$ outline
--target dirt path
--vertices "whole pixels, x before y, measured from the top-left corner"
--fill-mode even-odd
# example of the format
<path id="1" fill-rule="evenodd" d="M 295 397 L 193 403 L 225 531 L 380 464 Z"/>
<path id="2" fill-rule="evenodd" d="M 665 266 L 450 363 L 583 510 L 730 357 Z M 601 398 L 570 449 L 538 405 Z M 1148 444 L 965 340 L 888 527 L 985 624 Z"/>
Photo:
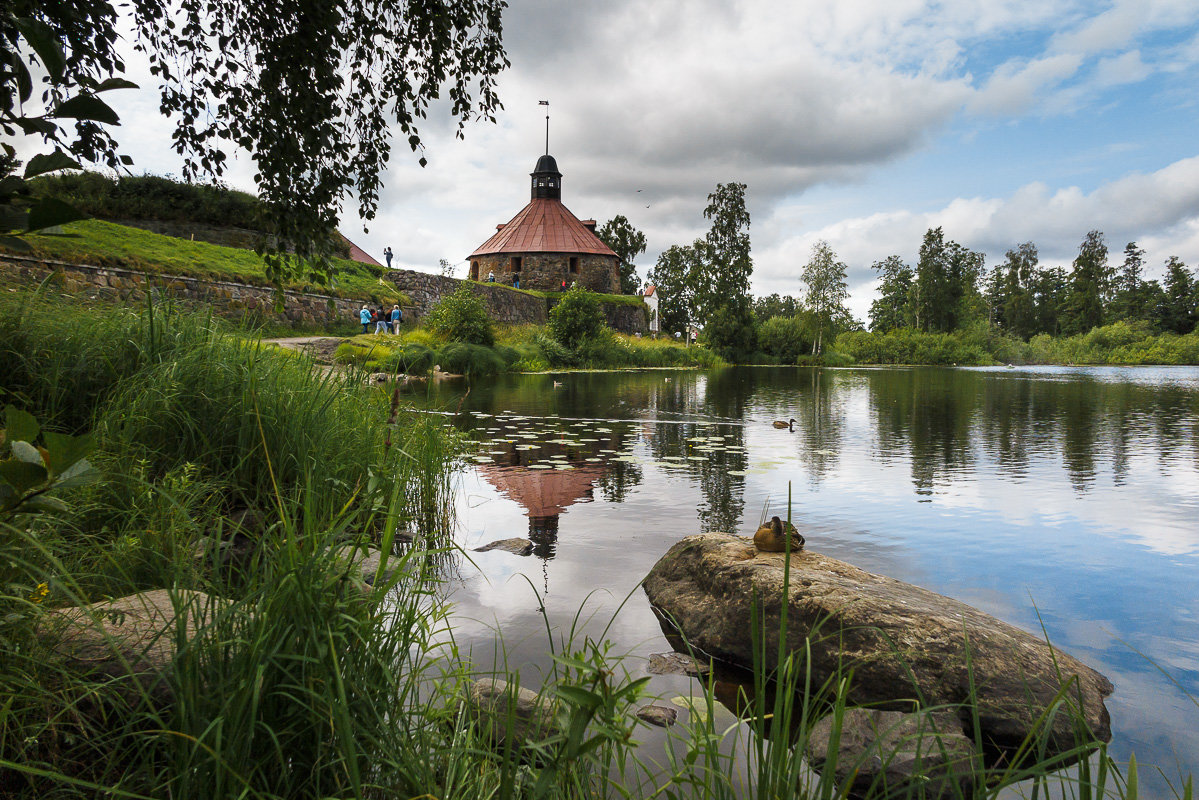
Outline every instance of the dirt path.
<path id="1" fill-rule="evenodd" d="M 307 352 L 319 363 L 331 363 L 333 353 L 339 344 L 345 341 L 345 337 L 323 336 L 307 336 L 262 340 L 266 343 L 273 344 L 283 348 Z"/>

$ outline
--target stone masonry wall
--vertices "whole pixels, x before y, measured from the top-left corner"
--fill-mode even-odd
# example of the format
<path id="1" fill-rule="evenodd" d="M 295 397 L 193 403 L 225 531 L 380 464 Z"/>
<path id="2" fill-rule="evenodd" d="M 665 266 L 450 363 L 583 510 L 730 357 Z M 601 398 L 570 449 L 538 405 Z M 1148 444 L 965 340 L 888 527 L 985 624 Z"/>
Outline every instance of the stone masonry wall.
<path id="1" fill-rule="evenodd" d="M 489 272 L 493 272 L 497 282 L 512 286 L 519 274 L 520 288 L 544 291 L 558 291 L 564 279 L 568 286 L 575 282 L 590 290 L 607 294 L 619 292 L 618 260 L 613 256 L 590 254 L 573 255 L 556 253 L 522 254 L 520 273 L 513 272 L 513 255 L 485 255 L 471 260 L 470 277 L 476 280 L 485 280 Z M 576 258 L 577 272 L 570 272 L 570 258 Z"/>
<path id="2" fill-rule="evenodd" d="M 374 308 L 373 301 L 286 290 L 283 312 L 274 311 L 274 288 L 181 276 L 156 274 L 122 268 L 85 265 L 0 253 L 0 283 L 34 286 L 49 278 L 60 291 L 97 300 L 132 303 L 144 302 L 148 291 L 190 305 L 208 304 L 218 316 L 237 319 L 249 317 L 286 322 L 299 326 L 312 326 L 335 320 L 358 321 L 358 311 L 364 303 Z M 549 300 L 500 286 L 474 283 L 471 290 L 482 296 L 493 319 L 506 324 L 545 324 L 556 297 Z M 413 306 L 404 306 L 405 319 L 418 321 L 444 296 L 456 290 L 463 280 L 408 270 L 392 270 L 384 276 L 413 301 Z M 615 303 L 603 303 L 608 326 L 626 333 L 647 332 L 646 317 L 643 308 Z"/>
<path id="3" fill-rule="evenodd" d="M 557 301 L 555 297 L 547 299 L 513 290 L 505 286 L 485 283 L 472 283 L 472 290 L 483 298 L 492 317 L 499 322 L 507 324 L 545 324 L 548 320 L 548 311 Z M 397 289 L 412 299 L 416 320 L 427 313 L 443 296 L 453 293 L 464 282 L 459 279 L 408 270 L 391 270 L 383 276 L 395 285 Z M 643 304 L 636 306 L 617 303 L 603 303 L 607 324 L 614 329 L 625 333 L 648 332 L 648 321 Z"/>
<path id="4" fill-rule="evenodd" d="M 472 290 L 483 298 L 489 312 L 496 321 L 507 324 L 544 324 L 548 319 L 545 299 L 500 286 L 484 284 L 472 284 Z M 445 296 L 456 291 L 463 281 L 459 279 L 409 270 L 390 270 L 383 276 L 412 300 L 415 306 L 415 319 L 422 317 Z"/>
<path id="5" fill-rule="evenodd" d="M 313 293 L 285 291 L 284 311 L 276 312 L 274 308 L 274 289 L 224 281 L 214 281 L 182 276 L 155 274 L 121 268 L 89 266 L 0 253 L 0 281 L 33 286 L 48 278 L 61 291 L 98 300 L 133 303 L 143 302 L 148 292 L 189 305 L 209 304 L 218 316 L 237 319 L 249 317 L 285 322 L 300 326 L 315 325 L 338 319 L 358 322 L 358 312 L 364 301 Z"/>

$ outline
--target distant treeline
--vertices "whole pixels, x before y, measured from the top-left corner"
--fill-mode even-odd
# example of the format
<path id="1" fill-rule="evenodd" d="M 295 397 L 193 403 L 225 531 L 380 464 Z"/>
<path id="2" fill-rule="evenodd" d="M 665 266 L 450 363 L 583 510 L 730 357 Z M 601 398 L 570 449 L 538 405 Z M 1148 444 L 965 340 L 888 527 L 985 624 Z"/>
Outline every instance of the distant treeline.
<path id="1" fill-rule="evenodd" d="M 895 254 L 872 265 L 881 276 L 880 297 L 871 305 L 869 333 L 842 308 L 836 309 L 832 321 L 838 333 L 832 353 L 826 351 L 822 363 L 984 364 L 994 363 L 1163 364 L 1199 364 L 1199 279 L 1179 258 L 1171 256 L 1165 260 L 1166 275 L 1162 281 L 1144 279 L 1145 253 L 1134 241 L 1124 246 L 1122 262 L 1113 265 L 1102 232 L 1088 232 L 1071 267 L 1040 267 L 1036 245 L 1030 241 L 1006 252 L 1004 262 L 986 271 L 983 254 L 946 239 L 940 227 L 926 232 L 915 268 Z M 812 352 L 816 331 L 812 312 L 802 299 L 774 294 L 753 300 L 759 361 L 767 359 L 780 363 L 805 363 L 804 352 Z"/>
<path id="2" fill-rule="evenodd" d="M 1122 264 L 1113 265 L 1102 232 L 1088 232 L 1070 269 L 1062 267 L 1040 268 L 1036 244 L 1028 241 L 1007 252 L 1004 261 L 985 273 L 982 254 L 945 239 L 941 227 L 926 232 L 915 269 L 893 255 L 872 266 L 881 275 L 880 298 L 871 306 L 871 330 L 883 332 L 905 327 L 940 334 L 963 329 L 981 319 L 1016 338 L 1027 340 L 1040 334 L 1073 336 L 1116 321 L 1143 322 L 1154 332 L 1184 334 L 1192 332 L 1199 320 L 1199 287 L 1192 271 L 1174 255 L 1165 260 L 1165 281 L 1144 280 L 1145 252 L 1132 241 L 1124 247 Z"/>

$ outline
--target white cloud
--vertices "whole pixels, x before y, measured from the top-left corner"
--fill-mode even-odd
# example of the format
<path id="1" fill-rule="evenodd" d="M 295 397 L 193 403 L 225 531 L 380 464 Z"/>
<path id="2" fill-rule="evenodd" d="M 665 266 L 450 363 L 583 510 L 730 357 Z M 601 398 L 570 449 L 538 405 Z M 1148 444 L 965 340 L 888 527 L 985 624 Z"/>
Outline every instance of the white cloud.
<path id="1" fill-rule="evenodd" d="M 971 98 L 968 108 L 978 113 L 998 114 L 1008 116 L 1026 111 L 1036 106 L 1043 100 L 1047 89 L 1052 89 L 1076 74 L 1083 62 L 1081 55 L 1071 53 L 1054 55 L 1028 61 L 1013 60 L 1006 62 L 994 71 L 984 87 Z"/>

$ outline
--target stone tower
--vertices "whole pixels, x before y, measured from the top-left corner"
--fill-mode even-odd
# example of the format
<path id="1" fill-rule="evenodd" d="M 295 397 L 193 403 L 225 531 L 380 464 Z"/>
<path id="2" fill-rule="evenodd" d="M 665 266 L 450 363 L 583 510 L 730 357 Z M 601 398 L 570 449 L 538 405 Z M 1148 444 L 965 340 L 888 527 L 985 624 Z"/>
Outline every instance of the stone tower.
<path id="1" fill-rule="evenodd" d="M 494 275 L 497 282 L 529 289 L 555 291 L 575 283 L 597 292 L 619 293 L 619 257 L 595 235 L 596 222 L 592 219 L 580 221 L 561 202 L 561 174 L 553 157 L 547 154 L 539 158 L 531 176 L 531 200 L 509 223 L 497 225 L 496 233 L 469 255 L 471 280 L 486 280 L 489 273 Z"/>

